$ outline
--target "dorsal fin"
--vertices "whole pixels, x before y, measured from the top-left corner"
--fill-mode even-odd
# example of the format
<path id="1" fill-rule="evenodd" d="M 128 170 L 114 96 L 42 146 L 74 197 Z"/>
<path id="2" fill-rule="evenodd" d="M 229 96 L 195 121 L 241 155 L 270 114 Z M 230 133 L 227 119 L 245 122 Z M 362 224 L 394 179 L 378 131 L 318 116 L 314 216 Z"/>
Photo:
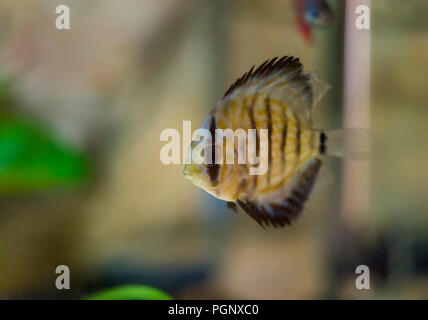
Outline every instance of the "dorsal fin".
<path id="1" fill-rule="evenodd" d="M 311 118 L 311 114 L 313 103 L 318 101 L 325 92 L 328 87 L 320 80 L 316 74 L 304 72 L 302 64 L 299 59 L 291 56 L 285 56 L 279 59 L 277 57 L 267 60 L 254 70 L 254 66 L 247 72 L 243 76 L 239 78 L 231 85 L 217 105 L 227 107 L 229 101 L 235 98 L 239 95 L 244 96 L 248 93 L 260 93 L 288 102 L 293 99 L 293 107 L 297 115 L 310 127 L 312 123 Z"/>
<path id="2" fill-rule="evenodd" d="M 263 79 L 270 79 L 266 81 L 266 82 L 276 77 L 280 77 L 287 74 L 292 74 L 295 76 L 291 79 L 288 79 L 288 81 L 295 80 L 304 81 L 309 79 L 308 75 L 303 73 L 303 66 L 300 62 L 299 58 L 295 58 L 291 56 L 285 56 L 279 59 L 277 57 L 264 61 L 258 68 L 254 70 L 254 66 L 247 72 L 241 77 L 236 80 L 229 88 L 224 94 L 224 98 L 231 94 L 235 91 L 246 86 L 250 85 Z"/>

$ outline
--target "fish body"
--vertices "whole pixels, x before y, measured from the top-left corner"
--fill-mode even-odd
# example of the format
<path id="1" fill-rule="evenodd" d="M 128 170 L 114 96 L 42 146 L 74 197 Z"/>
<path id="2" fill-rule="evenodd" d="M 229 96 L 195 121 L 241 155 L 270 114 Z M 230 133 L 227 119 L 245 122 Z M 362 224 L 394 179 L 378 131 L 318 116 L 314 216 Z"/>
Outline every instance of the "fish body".
<path id="1" fill-rule="evenodd" d="M 254 67 L 235 82 L 227 91 L 224 96 L 211 111 L 206 119 L 202 128 L 208 130 L 214 138 L 217 129 L 237 131 L 242 128 L 246 133 L 251 129 L 257 129 L 255 148 L 255 154 L 260 156 L 260 163 L 265 159 L 268 165 L 264 174 L 250 174 L 250 168 L 255 166 L 249 162 L 237 163 L 238 146 L 233 139 L 226 141 L 226 148 L 215 149 L 224 141 L 216 141 L 206 146 L 214 160 L 214 155 L 219 156 L 221 152 L 225 159 L 227 150 L 227 144 L 232 143 L 234 163 L 216 162 L 205 164 L 187 163 L 184 172 L 186 178 L 196 185 L 218 198 L 227 201 L 232 209 L 240 207 L 262 226 L 272 225 L 276 227 L 290 224 L 302 211 L 314 184 L 322 164 L 320 156 L 326 153 L 327 145 L 327 136 L 325 132 L 313 128 L 311 116 L 313 106 L 328 89 L 328 85 L 324 84 L 315 74 L 303 72 L 303 66 L 297 58 L 286 56 L 280 59 L 267 60 L 254 71 Z M 250 140 L 247 140 L 248 155 L 250 155 Z M 267 129 L 267 135 L 261 135 L 261 129 Z M 261 152 L 262 146 L 267 146 L 267 152 Z M 190 152 L 196 147 L 195 142 L 191 144 Z"/>
<path id="2" fill-rule="evenodd" d="M 267 141 L 268 153 L 268 168 L 266 173 L 262 175 L 248 175 L 250 163 L 240 165 L 236 163 L 232 164 L 222 164 L 214 183 L 219 187 L 211 191 L 218 198 L 228 201 L 234 201 L 244 198 L 250 198 L 261 199 L 272 192 L 279 190 L 295 172 L 302 165 L 308 160 L 319 155 L 321 132 L 313 129 L 294 112 L 291 101 L 287 102 L 267 96 L 262 93 L 252 93 L 243 97 L 239 95 L 233 98 L 227 105 L 214 109 L 211 113 L 209 118 L 215 128 L 226 130 L 230 128 L 234 131 L 241 128 L 246 132 L 250 129 L 268 129 Z"/>

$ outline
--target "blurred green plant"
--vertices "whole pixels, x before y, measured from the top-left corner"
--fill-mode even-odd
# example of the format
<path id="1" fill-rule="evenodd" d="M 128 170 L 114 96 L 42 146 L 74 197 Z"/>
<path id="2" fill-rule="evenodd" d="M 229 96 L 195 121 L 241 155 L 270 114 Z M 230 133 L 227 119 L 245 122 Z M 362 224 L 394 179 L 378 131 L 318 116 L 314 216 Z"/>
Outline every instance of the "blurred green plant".
<path id="1" fill-rule="evenodd" d="M 97 292 L 85 298 L 91 300 L 171 300 L 172 298 L 167 294 L 158 289 L 143 285 L 124 285 Z"/>
<path id="2" fill-rule="evenodd" d="M 53 187 L 64 186 L 80 182 L 87 177 L 89 169 L 88 159 L 82 154 L 63 144 L 36 127 L 12 116 L 0 116 L 0 195 L 36 191 Z"/>
<path id="3" fill-rule="evenodd" d="M 69 186 L 86 180 L 89 172 L 89 159 L 82 153 L 61 142 L 39 126 L 30 121 L 26 121 L 15 115 L 16 105 L 13 90 L 15 78 L 3 76 L 0 71 L 0 106 L 1 110 L 0 117 L 0 195 L 10 195 L 35 192 L 52 188 Z"/>

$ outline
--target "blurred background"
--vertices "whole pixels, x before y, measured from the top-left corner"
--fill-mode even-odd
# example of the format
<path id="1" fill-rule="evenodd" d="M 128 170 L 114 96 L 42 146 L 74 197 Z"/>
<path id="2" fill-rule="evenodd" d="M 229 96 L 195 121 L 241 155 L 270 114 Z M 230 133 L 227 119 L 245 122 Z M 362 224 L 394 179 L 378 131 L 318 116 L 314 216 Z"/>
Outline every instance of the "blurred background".
<path id="1" fill-rule="evenodd" d="M 163 0 L 159 1 L 69 0 L 2 0 L 0 4 L 0 298 L 68 298 L 79 299 L 93 292 L 125 284 L 152 285 L 179 299 L 337 299 L 428 299 L 428 208 L 427 129 L 428 11 L 428 2 L 423 0 L 327 1 L 336 18 L 327 28 L 304 28 L 300 23 L 301 13 L 293 0 Z M 369 127 L 372 139 L 372 157 L 369 163 L 354 163 L 337 159 L 324 159 L 335 180 L 314 194 L 303 216 L 290 228 L 263 230 L 247 216 L 229 211 L 224 202 L 217 200 L 184 179 L 181 165 L 164 166 L 158 155 L 164 143 L 158 139 L 163 129 L 174 128 L 182 132 L 182 120 L 191 120 L 195 131 L 229 85 L 252 66 L 269 58 L 288 54 L 300 57 L 307 71 L 316 71 L 333 86 L 314 111 L 314 122 L 319 128 Z M 71 30 L 55 29 L 55 7 L 64 3 L 70 7 Z M 355 9 L 361 3 L 370 7 L 370 30 L 357 30 Z M 57 265 L 68 265 L 71 276 L 71 290 L 56 290 Z M 370 267 L 370 290 L 357 290 L 355 269 L 359 264 Z"/>

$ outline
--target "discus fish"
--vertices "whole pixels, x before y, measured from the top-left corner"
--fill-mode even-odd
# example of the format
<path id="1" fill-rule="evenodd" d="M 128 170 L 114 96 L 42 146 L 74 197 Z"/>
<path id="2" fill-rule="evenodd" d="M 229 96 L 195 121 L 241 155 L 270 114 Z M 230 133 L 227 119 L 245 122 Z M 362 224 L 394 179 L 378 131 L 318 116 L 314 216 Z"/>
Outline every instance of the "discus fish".
<path id="1" fill-rule="evenodd" d="M 230 87 L 209 114 L 202 127 L 211 133 L 212 138 L 219 129 L 242 129 L 246 132 L 251 129 L 267 129 L 267 136 L 262 137 L 257 130 L 255 151 L 262 161 L 261 145 L 267 142 L 267 171 L 262 175 L 250 175 L 250 169 L 255 166 L 247 162 L 243 164 L 238 161 L 231 163 L 207 161 L 201 164 L 191 162 L 184 167 L 184 174 L 192 183 L 218 198 L 228 202 L 228 206 L 236 211 L 239 207 L 262 226 L 282 227 L 291 223 L 303 210 L 319 173 L 322 163 L 320 156 L 325 154 L 336 155 L 346 155 L 351 151 L 355 151 L 352 136 L 352 129 L 344 136 L 342 131 L 332 131 L 332 142 L 329 141 L 329 133 L 312 127 L 311 113 L 314 105 L 330 87 L 315 74 L 303 71 L 303 66 L 297 57 L 286 56 L 265 61 L 254 71 L 254 66 Z M 204 148 L 211 160 L 217 160 L 218 156 L 226 153 L 223 142 L 216 139 L 215 143 L 206 142 Z M 198 144 L 194 141 L 189 149 L 189 154 L 196 150 Z M 238 150 L 235 144 L 233 148 L 236 161 Z"/>

